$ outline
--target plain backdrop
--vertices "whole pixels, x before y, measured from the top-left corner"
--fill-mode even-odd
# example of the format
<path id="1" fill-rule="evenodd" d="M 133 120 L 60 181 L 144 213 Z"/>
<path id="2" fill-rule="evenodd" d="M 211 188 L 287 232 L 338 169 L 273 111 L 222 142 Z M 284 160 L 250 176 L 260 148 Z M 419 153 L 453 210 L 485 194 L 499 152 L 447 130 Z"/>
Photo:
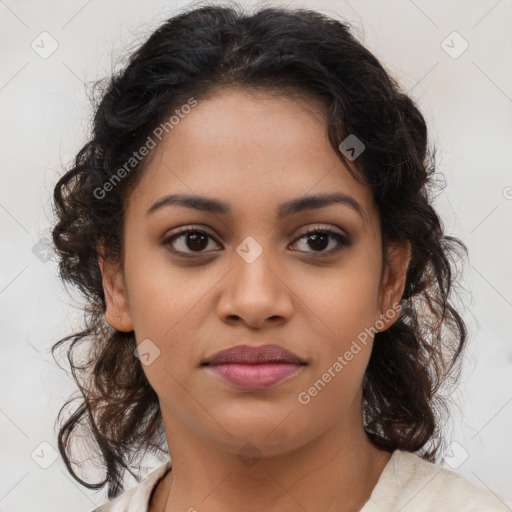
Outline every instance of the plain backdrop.
<path id="1" fill-rule="evenodd" d="M 82 312 L 57 279 L 57 266 L 45 250 L 51 226 L 51 194 L 56 181 L 87 138 L 91 110 L 85 85 L 108 74 L 133 45 L 141 43 L 160 23 L 188 3 L 170 1 L 88 0 L 44 1 L 0 0 L 0 48 L 1 168 L 0 211 L 2 261 L 0 277 L 1 330 L 0 387 L 0 512 L 90 511 L 107 500 L 103 491 L 94 492 L 81 487 L 68 476 L 61 458 L 55 459 L 56 435 L 54 424 L 60 406 L 76 389 L 70 377 L 57 367 L 48 351 L 52 344 L 78 327 Z M 453 1 L 291 1 L 282 5 L 310 7 L 350 22 L 363 43 L 371 49 L 419 104 L 429 124 L 431 140 L 437 145 L 439 170 L 446 178 L 446 188 L 435 200 L 447 232 L 464 240 L 471 256 L 464 270 L 464 315 L 470 329 L 469 350 L 450 430 L 451 448 L 445 463 L 469 480 L 512 501 L 512 343 L 509 324 L 512 317 L 512 175 L 511 171 L 512 117 L 512 4 L 511 0 Z M 162 462 L 149 459 L 147 473 Z"/>

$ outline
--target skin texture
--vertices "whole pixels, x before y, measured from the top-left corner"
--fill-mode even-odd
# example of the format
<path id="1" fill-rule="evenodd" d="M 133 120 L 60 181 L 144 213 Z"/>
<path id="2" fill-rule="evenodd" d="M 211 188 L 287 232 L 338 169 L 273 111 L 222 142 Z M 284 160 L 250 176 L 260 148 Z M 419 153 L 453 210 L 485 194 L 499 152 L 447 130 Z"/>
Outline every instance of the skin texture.
<path id="1" fill-rule="evenodd" d="M 385 330 L 398 318 L 385 315 L 402 297 L 410 251 L 408 244 L 389 246 L 389 261 L 383 272 L 379 215 L 370 189 L 353 179 L 327 140 L 327 122 L 320 105 L 310 99 L 282 98 L 274 94 L 228 89 L 200 102 L 158 145 L 143 176 L 129 198 L 125 214 L 123 268 L 100 258 L 107 304 L 106 320 L 116 329 L 135 332 L 138 344 L 149 338 L 161 353 L 144 371 L 159 397 L 173 469 L 160 483 L 151 502 L 150 512 L 197 509 L 210 511 L 358 511 L 368 499 L 391 454 L 373 447 L 363 430 L 361 384 L 371 351 L 372 340 L 307 404 L 299 403 L 298 394 L 308 390 L 349 347 L 359 334 L 382 318 Z M 256 392 L 238 390 L 199 365 L 217 351 L 243 343 L 274 343 L 292 351 L 308 363 L 295 376 L 269 389 Z M 306 195 L 334 192 L 346 193 L 360 204 L 362 215 L 342 203 L 303 211 L 278 221 L 276 214 L 279 204 Z M 233 214 L 207 213 L 175 205 L 164 207 L 145 217 L 145 213 L 159 198 L 172 193 L 195 194 L 219 199 L 230 204 Z M 199 251 L 183 237 L 163 246 L 162 241 L 183 226 L 204 230 L 211 235 Z M 344 248 L 332 237 L 319 250 L 304 233 L 316 228 L 348 235 L 352 244 Z M 264 251 L 249 264 L 235 250 L 250 235 Z M 253 444 L 256 457 L 249 465 L 238 457 L 247 441 Z M 194 255 L 194 259 L 176 256 L 171 249 Z"/>

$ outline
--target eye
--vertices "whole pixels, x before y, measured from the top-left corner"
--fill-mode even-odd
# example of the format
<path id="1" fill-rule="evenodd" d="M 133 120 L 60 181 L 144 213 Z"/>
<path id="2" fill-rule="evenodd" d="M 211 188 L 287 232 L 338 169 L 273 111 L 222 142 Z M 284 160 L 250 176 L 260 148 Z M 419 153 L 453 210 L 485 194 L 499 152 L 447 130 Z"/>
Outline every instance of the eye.
<path id="1" fill-rule="evenodd" d="M 307 244 L 315 250 L 306 252 L 319 253 L 320 256 L 326 255 L 331 255 L 339 251 L 343 248 L 351 245 L 351 240 L 345 235 L 326 228 L 318 228 L 318 227 L 308 231 L 301 236 L 298 241 L 305 239 Z M 335 241 L 334 245 L 336 246 L 334 248 L 327 251 L 324 249 L 329 246 L 331 240 Z"/>
<path id="2" fill-rule="evenodd" d="M 210 251 L 203 251 L 208 245 L 209 239 L 213 240 L 213 238 L 210 234 L 203 230 L 191 228 L 190 226 L 181 228 L 175 233 L 167 237 L 162 241 L 162 245 L 174 247 L 178 246 L 178 248 L 171 248 L 171 251 L 181 255 L 186 256 L 194 253 L 201 254 Z M 186 249 L 191 250 L 188 253 Z"/>
<path id="3" fill-rule="evenodd" d="M 208 246 L 210 240 L 214 240 L 213 236 L 206 231 L 188 226 L 181 228 L 175 233 L 167 237 L 162 241 L 162 245 L 167 246 L 171 246 L 171 251 L 181 256 L 186 257 L 195 253 L 199 255 L 211 252 L 205 250 Z M 309 230 L 299 237 L 294 244 L 304 239 L 314 251 L 301 251 L 304 252 L 316 253 L 320 256 L 327 256 L 337 252 L 343 248 L 351 245 L 351 241 L 346 235 L 331 230 L 327 228 L 317 227 L 317 228 Z M 329 245 L 334 240 L 334 247 L 327 251 L 325 250 Z"/>

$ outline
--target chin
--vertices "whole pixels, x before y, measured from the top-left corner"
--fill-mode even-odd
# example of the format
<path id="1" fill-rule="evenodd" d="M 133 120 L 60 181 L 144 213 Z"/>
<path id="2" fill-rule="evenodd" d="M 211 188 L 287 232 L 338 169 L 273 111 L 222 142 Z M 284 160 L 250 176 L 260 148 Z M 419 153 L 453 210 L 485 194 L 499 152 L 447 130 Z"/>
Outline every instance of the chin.
<path id="1" fill-rule="evenodd" d="M 322 433 L 317 431 L 318 425 L 314 418 L 309 418 L 310 425 L 305 419 L 301 420 L 298 415 L 298 410 L 294 411 L 292 407 L 287 408 L 279 407 L 271 408 L 267 402 L 265 407 L 260 408 L 254 407 L 243 411 L 240 405 L 233 409 L 236 413 L 231 415 L 224 409 L 222 416 L 216 416 L 217 421 L 225 428 L 218 427 L 215 432 L 205 433 L 212 441 L 224 446 L 227 451 L 237 455 L 246 450 L 249 457 L 252 450 L 258 456 L 274 456 L 283 454 L 299 448 Z"/>

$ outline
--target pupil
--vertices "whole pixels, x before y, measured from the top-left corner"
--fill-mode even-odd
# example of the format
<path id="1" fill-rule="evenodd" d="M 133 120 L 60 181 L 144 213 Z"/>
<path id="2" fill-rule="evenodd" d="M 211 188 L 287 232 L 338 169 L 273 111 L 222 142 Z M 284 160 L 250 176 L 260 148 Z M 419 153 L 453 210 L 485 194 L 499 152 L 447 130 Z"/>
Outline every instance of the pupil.
<path id="1" fill-rule="evenodd" d="M 318 233 L 310 235 L 310 242 L 314 242 L 312 248 L 316 249 L 321 250 L 325 249 L 328 245 L 328 237 L 324 234 L 318 234 Z M 320 243 L 320 247 L 318 247 L 318 243 L 319 239 L 323 239 L 324 243 Z M 316 248 L 315 244 L 317 244 Z"/>
<path id="2" fill-rule="evenodd" d="M 195 249 L 201 250 L 205 248 L 207 245 L 207 238 L 208 237 L 203 234 L 199 233 L 192 233 L 194 234 L 189 234 L 187 237 L 187 244 L 188 248 L 192 250 Z M 188 243 L 192 240 L 192 246 Z"/>

